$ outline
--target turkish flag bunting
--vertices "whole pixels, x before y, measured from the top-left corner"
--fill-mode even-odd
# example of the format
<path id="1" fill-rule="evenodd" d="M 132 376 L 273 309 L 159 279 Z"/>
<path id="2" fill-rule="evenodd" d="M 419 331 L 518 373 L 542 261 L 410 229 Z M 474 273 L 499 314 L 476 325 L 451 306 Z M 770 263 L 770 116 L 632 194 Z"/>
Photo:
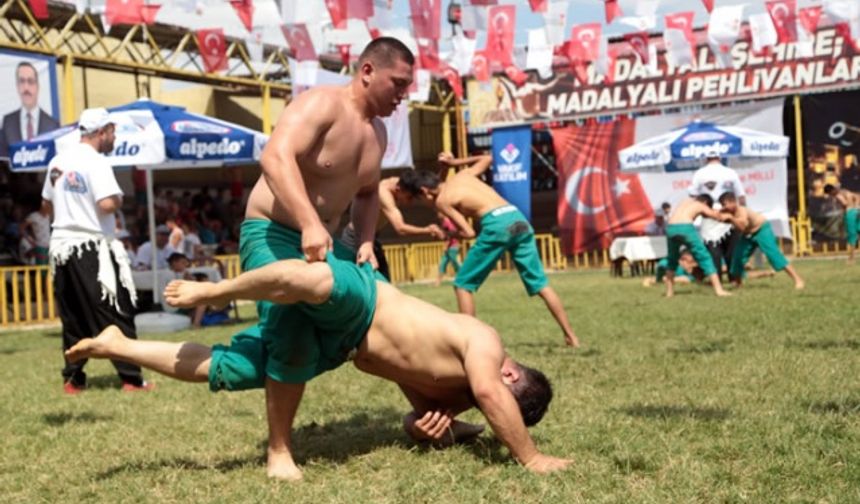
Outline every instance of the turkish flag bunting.
<path id="1" fill-rule="evenodd" d="M 251 32 L 253 27 L 252 23 L 254 10 L 253 0 L 230 0 L 230 4 L 234 9 L 247 31 Z"/>
<path id="2" fill-rule="evenodd" d="M 547 12 L 547 6 L 548 0 L 529 0 L 530 7 L 533 12 Z"/>
<path id="3" fill-rule="evenodd" d="M 202 29 L 196 31 L 197 42 L 204 66 L 205 72 L 211 73 L 228 68 L 228 62 L 226 54 L 226 41 L 223 30 L 224 29 L 218 28 L 216 29 Z"/>
<path id="4" fill-rule="evenodd" d="M 709 13 L 713 11 L 714 5 L 714 0 L 702 0 L 703 3 L 706 9 Z"/>
<path id="5" fill-rule="evenodd" d="M 604 0 L 605 4 L 605 18 L 607 24 L 611 23 L 615 18 L 624 15 L 619 4 L 618 5 L 618 0 Z"/>
<path id="6" fill-rule="evenodd" d="M 33 15 L 36 19 L 48 19 L 49 15 L 47 3 L 47 0 L 28 0 L 29 5 Z"/>
<path id="7" fill-rule="evenodd" d="M 639 32 L 637 33 L 629 33 L 624 35 L 625 40 L 627 41 L 639 57 L 643 64 L 648 64 L 649 60 L 649 36 L 647 32 Z"/>
<path id="8" fill-rule="evenodd" d="M 851 24 L 842 22 L 835 24 L 834 27 L 837 35 L 845 41 L 843 50 L 844 54 L 851 54 L 853 49 L 854 52 L 860 52 L 860 39 L 855 40 L 854 36 L 852 35 Z M 834 52 L 833 58 L 835 59 L 837 56 Z"/>
<path id="9" fill-rule="evenodd" d="M 409 0 L 413 30 L 413 34 L 415 38 L 438 39 L 440 35 L 441 0 Z"/>
<path id="10" fill-rule="evenodd" d="M 650 202 L 636 174 L 622 174 L 619 168 L 618 151 L 633 144 L 635 132 L 635 120 L 620 119 L 603 124 L 591 123 L 581 126 L 568 126 L 551 130 L 559 174 L 558 221 L 565 253 L 572 254 L 608 247 L 617 235 L 642 233 L 654 216 Z"/>
<path id="11" fill-rule="evenodd" d="M 568 47 L 568 56 L 571 62 L 576 61 L 585 62 L 596 61 L 600 57 L 601 31 L 602 27 L 600 23 L 588 23 L 576 25 L 572 28 L 570 43 Z"/>
<path id="12" fill-rule="evenodd" d="M 571 70 L 574 74 L 581 85 L 585 86 L 589 84 L 588 75 L 588 63 L 581 60 L 570 60 L 570 66 Z"/>
<path id="13" fill-rule="evenodd" d="M 340 29 L 346 29 L 347 9 L 347 0 L 325 0 L 325 4 L 331 18 L 334 27 Z"/>
<path id="14" fill-rule="evenodd" d="M 809 35 L 815 35 L 817 30 L 822 12 L 822 6 L 812 6 L 814 7 L 801 8 L 798 12 L 798 17 L 801 25 Z"/>
<path id="15" fill-rule="evenodd" d="M 527 73 L 521 70 L 515 65 L 511 64 L 505 68 L 505 73 L 510 80 L 518 87 L 520 87 L 525 84 L 529 77 Z"/>
<path id="16" fill-rule="evenodd" d="M 373 0 L 347 0 L 347 17 L 349 18 L 366 20 L 374 16 L 374 9 Z"/>
<path id="17" fill-rule="evenodd" d="M 339 53 L 341 57 L 341 61 L 343 65 L 347 66 L 351 63 L 350 47 L 352 47 L 348 44 L 342 44 L 337 46 Z"/>
<path id="18" fill-rule="evenodd" d="M 478 81 L 485 82 L 489 81 L 491 77 L 490 70 L 490 64 L 486 56 L 484 51 L 475 51 L 472 62 L 472 72 L 474 76 Z"/>
<path id="19" fill-rule="evenodd" d="M 797 34 L 796 30 L 797 26 L 796 7 L 795 0 L 778 0 L 766 2 L 766 8 L 771 17 L 778 36 L 779 43 L 788 43 L 797 41 Z"/>
<path id="20" fill-rule="evenodd" d="M 434 72 L 439 69 L 440 63 L 437 41 L 428 39 L 418 39 L 418 68 L 425 69 Z"/>
<path id="21" fill-rule="evenodd" d="M 512 56 L 514 40 L 514 31 L 516 24 L 516 9 L 515 5 L 497 5 L 489 8 L 488 23 L 488 31 L 486 45 L 486 54 L 489 59 L 501 62 L 504 67 L 512 63 Z"/>
<path id="22" fill-rule="evenodd" d="M 463 99 L 463 89 L 460 77 L 456 69 L 446 64 L 441 67 L 442 76 L 444 77 L 451 87 L 453 92 L 459 101 Z"/>
<path id="23" fill-rule="evenodd" d="M 105 19 L 109 25 L 136 24 L 152 24 L 161 5 L 149 5 L 145 4 L 144 0 L 106 0 L 105 7 Z"/>
<path id="24" fill-rule="evenodd" d="M 684 32 L 691 46 L 695 48 L 696 44 L 695 42 L 694 27 L 693 22 L 695 14 L 693 11 L 684 11 L 665 15 L 664 20 L 666 28 L 677 29 Z"/>
<path id="25" fill-rule="evenodd" d="M 282 31 L 287 42 L 297 61 L 316 60 L 317 56 L 312 42 L 310 38 L 309 33 L 304 23 L 288 24 L 282 26 Z"/>

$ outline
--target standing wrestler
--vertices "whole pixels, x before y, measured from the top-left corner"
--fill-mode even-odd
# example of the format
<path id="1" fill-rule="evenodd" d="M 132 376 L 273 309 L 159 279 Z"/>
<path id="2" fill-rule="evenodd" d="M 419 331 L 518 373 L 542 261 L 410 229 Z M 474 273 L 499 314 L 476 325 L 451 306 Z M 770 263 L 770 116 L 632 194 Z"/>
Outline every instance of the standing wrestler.
<path id="1" fill-rule="evenodd" d="M 848 263 L 853 265 L 855 254 L 855 250 L 858 244 L 858 229 L 860 229 L 860 194 L 828 184 L 824 186 L 824 192 L 839 204 L 843 211 L 843 218 L 846 234 L 846 238 L 849 254 Z"/>
<path id="2" fill-rule="evenodd" d="M 115 139 L 114 126 L 105 108 L 83 110 L 79 122 L 81 141 L 50 160 L 42 194 L 46 205 L 54 214 L 49 252 L 59 313 L 62 324 L 63 349 L 67 350 L 79 341 L 115 324 L 131 339 L 137 338 L 133 318 L 136 295 L 129 260 L 122 242 L 115 237 L 116 222 L 115 213 L 122 205 L 122 192 L 115 178 L 112 167 L 104 154 L 112 152 Z M 65 393 L 77 394 L 86 388 L 85 360 L 74 362 L 67 360 L 62 372 Z M 126 391 L 151 390 L 152 386 L 143 380 L 140 367 L 120 361 L 112 361 Z"/>
<path id="3" fill-rule="evenodd" d="M 474 238 L 477 234 L 467 218 L 480 219 L 481 230 L 455 278 L 454 285 L 460 312 L 475 316 L 474 294 L 487 278 L 504 252 L 509 252 L 529 296 L 539 295 L 563 331 L 566 345 L 579 347 L 579 342 L 570 324 L 562 302 L 555 290 L 550 286 L 539 257 L 532 227 L 524 215 L 489 186 L 477 178 L 488 168 L 490 163 L 482 159 L 442 182 L 437 174 L 425 171 L 406 172 L 400 178 L 400 188 L 412 195 L 434 204 L 437 210 L 452 220 L 464 238 Z M 440 162 L 454 167 L 463 164 L 448 154 L 440 155 Z"/>
<path id="4" fill-rule="evenodd" d="M 386 130 L 379 117 L 391 115 L 404 98 L 412 81 L 414 57 L 404 43 L 389 37 L 380 37 L 369 43 L 360 56 L 354 78 L 346 86 L 320 86 L 303 93 L 285 108 L 261 157 L 262 175 L 250 193 L 240 238 L 241 269 L 249 271 L 283 259 L 304 259 L 310 262 L 324 261 L 329 252 L 344 260 L 375 263 L 372 245 L 379 208 L 378 189 L 381 161 L 386 148 Z M 303 336 L 312 333 L 313 321 L 295 307 L 261 301 L 257 305 L 260 320 L 254 334 L 262 338 L 266 350 L 265 381 L 269 430 L 268 474 L 275 478 L 296 479 L 302 476 L 292 457 L 290 445 L 292 425 L 306 382 L 317 374 Z M 358 241 L 357 254 L 330 237 L 350 203 Z"/>
<path id="5" fill-rule="evenodd" d="M 704 194 L 708 195 L 712 202 L 717 202 L 722 194 L 726 192 L 731 192 L 735 194 L 740 205 L 746 206 L 746 194 L 736 171 L 722 164 L 720 158 L 716 156 L 707 157 L 707 164 L 694 173 L 689 193 L 693 197 Z M 722 222 L 707 217 L 703 219 L 700 231 L 703 240 L 712 258 L 718 276 L 721 276 L 723 263 L 727 267 L 731 265 L 732 253 L 741 234 L 729 223 Z"/>

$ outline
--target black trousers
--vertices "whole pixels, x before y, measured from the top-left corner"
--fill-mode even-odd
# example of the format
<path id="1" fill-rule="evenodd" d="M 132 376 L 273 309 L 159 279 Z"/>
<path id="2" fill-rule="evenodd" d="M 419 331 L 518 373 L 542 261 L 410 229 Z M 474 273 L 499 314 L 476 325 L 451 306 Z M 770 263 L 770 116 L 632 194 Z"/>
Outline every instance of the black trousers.
<path id="1" fill-rule="evenodd" d="M 377 271 L 383 275 L 387 281 L 391 281 L 390 275 L 389 266 L 387 262 L 381 242 L 378 240 L 374 239 L 373 244 L 373 251 L 378 263 L 378 267 Z"/>
<path id="2" fill-rule="evenodd" d="M 720 242 L 716 244 L 712 242 L 706 242 L 706 246 L 714 262 L 718 274 L 722 279 L 722 261 L 724 260 L 727 266 L 730 267 L 733 252 L 742 234 L 733 227 L 729 235 Z M 734 280 L 727 272 L 726 274 L 729 280 Z"/>
<path id="3" fill-rule="evenodd" d="M 116 276 L 117 296 L 120 311 L 107 299 L 101 299 L 101 287 L 98 281 L 98 250 L 94 242 L 88 242 L 84 247 L 83 254 L 73 253 L 65 263 L 56 267 L 54 279 L 54 285 L 58 308 L 63 327 L 62 336 L 63 351 L 67 350 L 84 338 L 93 337 L 110 325 L 117 325 L 126 336 L 133 339 L 137 338 L 133 317 L 134 311 L 129 292 L 123 287 L 119 279 L 119 267 L 112 253 L 111 258 Z M 83 370 L 87 360 L 72 363 L 66 360 L 62 373 L 63 379 L 81 387 L 86 384 L 86 375 Z M 112 361 L 121 380 L 136 385 L 141 385 L 143 381 L 140 367 L 122 361 Z"/>

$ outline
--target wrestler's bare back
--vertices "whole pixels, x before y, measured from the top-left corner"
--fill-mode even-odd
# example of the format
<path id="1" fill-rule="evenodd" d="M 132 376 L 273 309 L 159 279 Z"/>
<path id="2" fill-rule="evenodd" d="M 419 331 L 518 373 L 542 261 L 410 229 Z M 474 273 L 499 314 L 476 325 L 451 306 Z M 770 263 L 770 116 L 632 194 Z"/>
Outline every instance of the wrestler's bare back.
<path id="1" fill-rule="evenodd" d="M 404 294 L 386 283 L 377 282 L 378 291 L 374 319 L 365 339 L 359 347 L 354 363 L 362 371 L 408 386 L 429 398 L 450 401 L 452 394 L 460 396 L 466 401 L 469 385 L 464 366 L 464 361 L 470 338 L 499 338 L 493 329 L 475 318 L 459 314 L 452 314 L 421 300 Z"/>
<path id="2" fill-rule="evenodd" d="M 739 230 L 742 234 L 749 235 L 758 231 L 767 220 L 764 215 L 753 211 L 739 205 L 734 216 L 743 219 L 746 224 L 744 228 Z"/>
<path id="3" fill-rule="evenodd" d="M 686 198 L 680 202 L 668 220 L 668 224 L 673 224 L 692 223 L 699 215 L 713 213 L 709 207 L 703 203 L 693 198 Z"/>
<path id="4" fill-rule="evenodd" d="M 459 172 L 444 183 L 437 200 L 439 205 L 449 205 L 467 217 L 478 218 L 495 209 L 509 204 L 488 185 L 473 175 L 465 172 Z"/>
<path id="5" fill-rule="evenodd" d="M 322 124 L 313 144 L 306 152 L 295 154 L 310 202 L 315 207 L 324 226 L 332 233 L 360 187 L 370 186 L 377 179 L 386 141 L 384 124 L 377 118 L 366 120 L 353 105 L 349 87 L 319 86 L 302 94 L 285 108 L 273 136 L 284 135 L 288 138 L 307 127 L 309 117 Z M 291 212 L 276 202 L 273 193 L 262 174 L 250 193 L 245 218 L 260 218 L 275 221 L 295 229 L 300 228 Z"/>

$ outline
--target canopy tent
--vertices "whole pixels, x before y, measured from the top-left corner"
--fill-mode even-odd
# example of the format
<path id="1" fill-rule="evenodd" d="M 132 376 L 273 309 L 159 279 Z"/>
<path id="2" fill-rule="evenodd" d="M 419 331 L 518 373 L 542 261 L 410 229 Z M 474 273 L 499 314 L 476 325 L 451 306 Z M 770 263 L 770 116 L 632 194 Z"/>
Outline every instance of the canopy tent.
<path id="1" fill-rule="evenodd" d="M 750 159 L 771 158 L 783 158 L 788 155 L 789 137 L 733 126 L 723 126 L 701 121 L 694 121 L 688 125 L 633 145 L 618 152 L 622 171 L 647 170 L 664 170 L 668 172 L 675 171 L 694 170 L 700 167 L 703 159 L 713 157 Z"/>
<path id="2" fill-rule="evenodd" d="M 113 166 L 134 166 L 146 170 L 149 229 L 150 241 L 155 244 L 154 194 L 151 169 L 206 168 L 257 163 L 268 137 L 248 128 L 207 116 L 189 112 L 183 107 L 160 104 L 144 98 L 129 104 L 107 109 L 116 125 L 116 139 L 113 152 L 108 156 Z M 11 145 L 9 150 L 12 170 L 16 172 L 44 171 L 53 157 L 65 148 L 80 142 L 80 133 L 76 123 L 33 138 L 29 141 Z M 159 300 L 156 257 L 153 253 L 152 261 L 154 300 Z"/>

